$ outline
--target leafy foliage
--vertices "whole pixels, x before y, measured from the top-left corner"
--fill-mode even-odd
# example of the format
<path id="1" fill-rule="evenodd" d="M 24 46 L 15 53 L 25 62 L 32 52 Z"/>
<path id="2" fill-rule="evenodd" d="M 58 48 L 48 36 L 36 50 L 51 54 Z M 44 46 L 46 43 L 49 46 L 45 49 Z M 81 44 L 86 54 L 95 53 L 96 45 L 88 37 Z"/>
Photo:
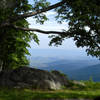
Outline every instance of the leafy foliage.
<path id="1" fill-rule="evenodd" d="M 0 67 L 3 67 L 2 70 L 13 68 L 17 68 L 16 67 L 29 64 L 28 59 L 27 61 L 26 54 L 30 55 L 29 54 L 27 47 L 30 47 L 29 43 L 32 37 L 31 35 L 32 33 L 14 29 L 11 27 L 3 27 L 5 28 L 0 28 L 0 60 L 3 65 Z M 26 0 L 18 0 L 17 4 L 15 4 L 17 5 L 13 7 L 15 8 L 4 8 L 6 9 L 0 8 L 0 12 L 2 16 L 0 16 L 0 23 L 3 23 L 6 19 L 7 21 L 9 17 L 12 17 L 18 14 L 19 13 L 26 12 L 32 8 L 30 7 L 32 6 L 28 5 L 28 1 Z M 15 23 L 20 26 L 28 27 L 28 22 L 24 19 Z"/>
<path id="2" fill-rule="evenodd" d="M 30 31 L 16 30 L 18 29 L 13 28 L 13 26 L 8 26 L 1 28 L 0 29 L 0 66 L 2 70 L 14 68 L 30 64 L 26 57 L 26 55 L 30 55 L 29 51 L 28 51 L 27 47 L 30 47 L 29 43 L 32 39 L 38 44 L 39 44 L 39 40 L 37 36 L 37 35 Z M 1 25 L 2 23 L 10 21 L 13 24 L 21 27 L 25 27 L 28 28 L 29 24 L 26 19 L 23 18 L 23 19 L 17 21 L 13 21 L 14 19 L 14 17 L 21 15 L 19 14 L 24 14 L 30 11 L 37 11 L 38 9 L 47 7 L 49 4 L 46 0 L 42 0 L 38 1 L 39 0 L 34 0 L 34 6 L 30 5 L 28 2 L 28 0 L 4 0 L 6 1 L 2 0 L 0 2 L 1 5 L 0 10 L 0 21 Z M 47 19 L 47 18 L 44 14 L 40 14 L 33 17 L 36 18 L 36 22 L 40 22 L 38 23 L 43 24 Z"/>
<path id="3" fill-rule="evenodd" d="M 66 33 L 68 34 L 64 35 L 63 35 L 59 37 L 58 36 L 53 38 L 51 43 L 57 44 L 61 44 L 63 39 L 69 38 L 73 38 L 73 41 L 74 39 L 76 45 L 78 46 L 76 47 L 87 47 L 86 52 L 91 55 L 94 56 L 98 57 L 99 59 L 100 55 L 100 4 L 99 0 L 73 0 L 75 1 L 71 0 L 66 0 L 66 3 L 60 7 L 59 6 L 56 10 L 58 14 L 56 17 L 57 20 L 58 18 L 58 22 L 62 22 L 63 21 L 68 22 L 69 26 L 68 32 L 67 30 Z"/>
<path id="4" fill-rule="evenodd" d="M 34 6 L 32 10 L 35 11 L 37 11 L 39 9 L 43 9 L 49 6 L 51 4 L 45 0 L 34 0 Z M 44 22 L 48 20 L 48 19 L 44 13 L 41 13 L 36 15 L 32 18 L 35 18 L 37 23 L 44 24 Z"/>

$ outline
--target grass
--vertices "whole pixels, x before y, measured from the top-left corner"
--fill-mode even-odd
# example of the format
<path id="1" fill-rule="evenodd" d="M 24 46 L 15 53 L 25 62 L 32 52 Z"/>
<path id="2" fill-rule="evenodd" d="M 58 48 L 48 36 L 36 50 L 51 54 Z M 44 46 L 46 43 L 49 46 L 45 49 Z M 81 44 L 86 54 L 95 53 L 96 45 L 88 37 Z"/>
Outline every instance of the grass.
<path id="1" fill-rule="evenodd" d="M 20 89 L 4 89 L 6 90 L 2 89 L 4 90 L 0 91 L 0 100 L 26 100 L 41 99 L 51 99 L 51 98 L 55 99 L 53 98 L 58 99 L 62 98 L 60 99 L 69 98 L 81 98 L 92 99 L 98 97 L 96 96 L 100 96 L 100 90 L 94 91 L 80 91 L 76 90 L 78 91 L 72 90 L 57 91 L 34 91 L 26 89 L 18 90 Z"/>
<path id="2" fill-rule="evenodd" d="M 61 99 L 72 98 L 70 99 L 75 98 L 73 99 L 80 98 L 93 99 L 97 97 L 98 96 L 100 96 L 100 85 L 99 81 L 98 83 L 87 81 L 83 82 L 85 83 L 86 87 L 81 89 L 80 87 L 78 88 L 79 87 L 75 85 L 74 87 L 73 85 L 73 89 L 68 89 L 53 91 L 48 91 L 38 90 L 26 89 L 22 89 L 6 88 L 0 88 L 0 100 L 31 100 L 35 99 L 33 100 L 38 99 L 53 99 L 51 98 L 56 99 Z"/>

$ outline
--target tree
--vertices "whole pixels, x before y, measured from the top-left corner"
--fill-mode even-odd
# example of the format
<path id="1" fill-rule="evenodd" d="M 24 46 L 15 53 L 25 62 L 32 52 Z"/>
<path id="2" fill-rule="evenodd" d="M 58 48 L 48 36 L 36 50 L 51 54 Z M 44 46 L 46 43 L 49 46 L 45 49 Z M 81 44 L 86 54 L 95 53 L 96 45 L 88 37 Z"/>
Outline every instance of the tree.
<path id="1" fill-rule="evenodd" d="M 38 41 L 36 35 L 30 32 L 26 32 L 22 30 L 17 30 L 15 29 L 11 26 L 4 26 L 6 27 L 1 27 L 0 30 L 0 56 L 1 70 L 7 70 L 5 69 L 15 68 L 19 66 L 28 65 L 29 63 L 27 59 L 26 54 L 30 55 L 29 54 L 29 53 L 27 49 L 27 47 L 30 47 L 29 43 L 32 38 L 33 38 Z M 28 5 L 24 8 L 26 9 L 21 9 L 29 2 L 25 2 L 24 0 L 20 2 L 15 6 L 15 4 L 12 4 L 11 3 L 12 1 L 10 0 L 11 2 L 9 2 L 8 6 L 5 7 L 3 4 L 4 8 L 0 8 L 0 12 L 2 16 L 0 16 L 0 23 L 5 23 L 5 21 L 8 21 L 11 16 L 17 16 L 15 15 L 23 11 L 24 12 L 28 11 L 31 7 L 32 6 Z M 20 22 L 20 20 L 16 22 L 16 25 L 20 26 L 21 27 L 28 27 L 28 22 L 24 19 L 23 18 Z M 15 22 L 13 23 L 11 24 L 15 24 Z M 6 4 L 5 2 L 4 4 Z M 21 8 L 20 6 L 21 4 Z M 17 8 L 15 7 L 17 6 Z M 11 7 L 10 5 L 11 4 Z"/>
<path id="2" fill-rule="evenodd" d="M 29 41 L 33 38 L 37 43 L 39 42 L 36 34 L 34 34 L 34 32 L 38 32 L 44 34 L 54 34 L 52 35 L 51 36 L 51 40 L 50 45 L 54 44 L 57 45 L 61 45 L 63 40 L 67 38 L 73 38 L 78 48 L 79 47 L 87 47 L 86 52 L 89 54 L 98 58 L 100 58 L 100 5 L 99 0 L 62 0 L 59 2 L 53 5 L 49 5 L 51 4 L 45 0 L 33 0 L 34 4 L 32 5 L 28 4 L 28 0 L 1 0 L 0 3 L 0 5 L 4 4 L 3 5 L 3 7 L 1 5 L 0 9 L 0 19 L 0 52 L 2 52 L 2 54 L 0 54 L 0 60 L 3 64 L 2 68 L 8 68 L 7 65 L 10 67 L 20 65 L 20 63 L 25 62 L 27 62 L 25 55 L 25 54 L 29 54 L 26 47 L 29 46 Z M 64 21 L 68 22 L 69 26 L 69 29 L 61 32 L 55 31 L 46 31 L 39 29 L 35 29 L 31 28 L 31 30 L 28 26 L 28 23 L 26 19 L 29 17 L 32 17 L 38 20 L 35 20 L 41 24 L 43 24 L 47 19 L 46 15 L 42 12 L 46 12 L 53 9 L 57 12 L 56 20 L 57 19 L 60 24 L 63 20 Z M 10 64 L 9 62 L 10 60 Z"/>

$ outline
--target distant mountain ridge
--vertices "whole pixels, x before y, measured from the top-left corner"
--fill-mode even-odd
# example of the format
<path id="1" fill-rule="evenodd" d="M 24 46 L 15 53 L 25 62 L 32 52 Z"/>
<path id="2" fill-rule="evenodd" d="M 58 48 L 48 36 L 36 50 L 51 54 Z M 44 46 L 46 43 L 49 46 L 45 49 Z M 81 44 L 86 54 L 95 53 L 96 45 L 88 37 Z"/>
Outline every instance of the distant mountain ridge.
<path id="1" fill-rule="evenodd" d="M 99 73 L 100 69 L 100 61 L 96 60 L 88 59 L 90 60 L 73 60 L 63 59 L 52 57 L 31 57 L 30 62 L 30 66 L 33 67 L 41 69 L 47 70 L 51 71 L 49 70 L 57 70 L 66 74 L 70 79 L 81 80 L 87 80 L 91 77 L 93 77 L 93 80 L 96 81 L 100 81 Z M 97 67 L 94 67 L 95 66 Z"/>
<path id="2" fill-rule="evenodd" d="M 77 70 L 71 71 L 69 74 L 70 78 L 78 80 L 89 80 L 91 77 L 93 80 L 94 81 L 100 81 L 100 64 L 98 64 L 96 65 L 88 66 L 84 68 L 81 68 Z"/>
<path id="3" fill-rule="evenodd" d="M 68 58 L 69 60 L 73 60 L 77 59 L 81 60 L 86 59 L 94 59 L 90 56 L 87 56 L 86 52 L 84 51 L 86 50 L 70 50 L 56 49 L 29 49 L 29 51 L 31 55 L 31 57 L 40 57 L 53 58 L 59 58 L 63 59 Z"/>
<path id="4" fill-rule="evenodd" d="M 92 58 L 91 56 L 87 56 L 86 52 L 82 50 L 83 51 L 75 50 L 67 50 L 59 49 L 61 50 L 55 49 L 30 49 L 31 56 L 26 57 L 28 58 L 30 62 L 30 66 L 33 67 L 46 70 L 58 70 L 68 75 L 70 77 L 68 78 L 79 80 L 87 80 L 91 77 L 93 77 L 94 81 L 100 81 L 100 72 L 99 74 L 100 68 L 100 61 L 95 58 L 96 57 Z M 93 67 L 94 66 L 96 67 Z"/>

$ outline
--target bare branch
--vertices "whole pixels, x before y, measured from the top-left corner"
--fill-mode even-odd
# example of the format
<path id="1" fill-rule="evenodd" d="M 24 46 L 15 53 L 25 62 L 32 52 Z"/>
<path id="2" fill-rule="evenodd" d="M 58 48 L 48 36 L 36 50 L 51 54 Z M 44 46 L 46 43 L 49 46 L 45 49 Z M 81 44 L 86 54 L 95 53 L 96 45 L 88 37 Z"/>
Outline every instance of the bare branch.
<path id="1" fill-rule="evenodd" d="M 64 34 L 65 36 L 66 32 L 53 31 L 46 31 L 38 29 L 32 28 L 28 28 L 20 27 L 13 25 L 13 28 L 20 30 L 27 31 L 32 31 L 41 33 L 46 34 L 54 34 L 63 35 Z"/>
<path id="2" fill-rule="evenodd" d="M 66 0 L 62 0 L 62 1 L 50 6 L 46 8 L 37 10 L 36 12 L 32 12 L 20 15 L 12 19 L 13 22 L 21 19 L 29 17 L 34 16 L 41 13 L 51 10 L 60 6 L 66 2 Z"/>

